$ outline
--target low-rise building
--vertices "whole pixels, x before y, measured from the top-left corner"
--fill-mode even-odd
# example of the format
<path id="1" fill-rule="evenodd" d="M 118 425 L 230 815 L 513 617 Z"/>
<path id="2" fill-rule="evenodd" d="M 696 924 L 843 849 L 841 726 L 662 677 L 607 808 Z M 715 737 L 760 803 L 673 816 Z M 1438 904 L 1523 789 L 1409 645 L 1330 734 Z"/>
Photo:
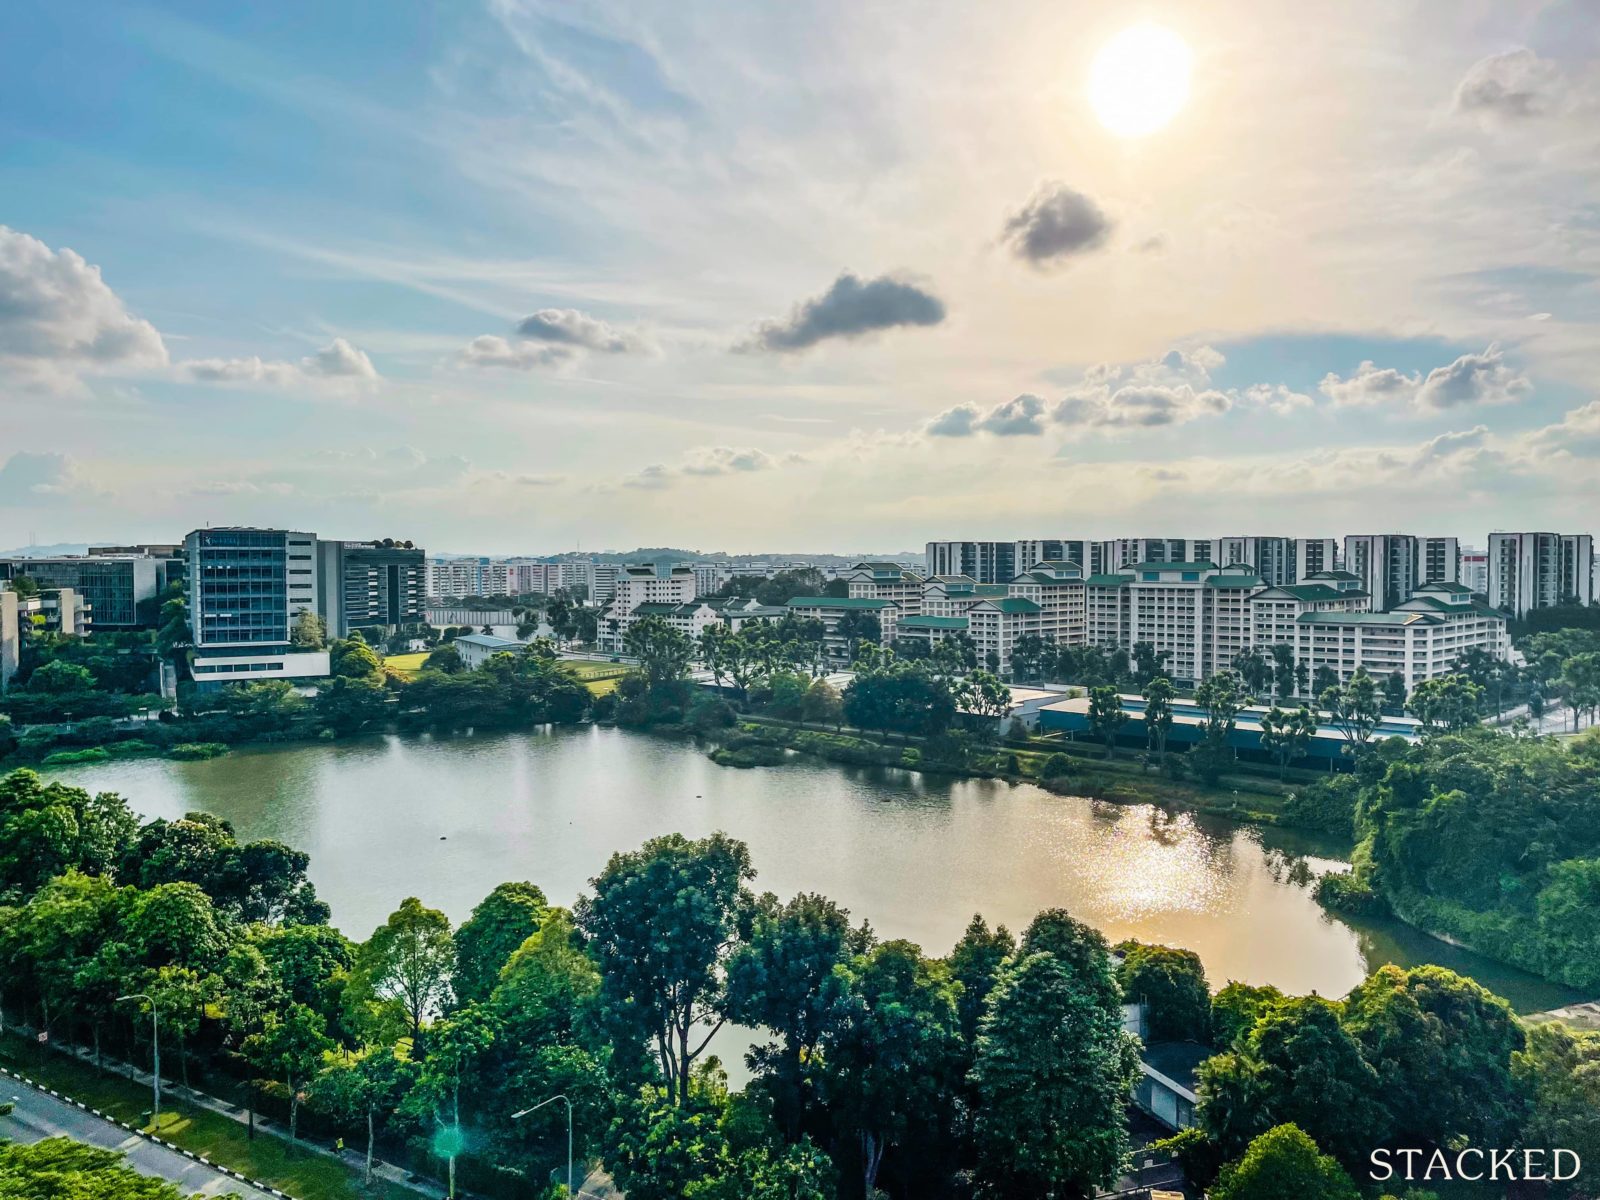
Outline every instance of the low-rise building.
<path id="1" fill-rule="evenodd" d="M 91 629 L 113 631 L 152 627 L 158 622 L 160 597 L 167 585 L 171 560 L 138 553 L 118 554 L 96 553 L 84 555 L 0 559 L 0 580 L 24 576 L 33 580 L 41 590 L 64 588 L 72 590 L 93 613 Z"/>
<path id="2" fill-rule="evenodd" d="M 450 643 L 455 646 L 464 666 L 469 670 L 476 670 L 497 654 L 519 652 L 526 644 L 513 639 L 479 633 L 459 636 Z"/>
<path id="3" fill-rule="evenodd" d="M 1390 611 L 1331 611 L 1302 613 L 1296 620 L 1296 659 L 1310 679 L 1324 669 L 1344 683 L 1360 668 L 1379 680 L 1395 673 L 1403 677 L 1408 694 L 1420 682 L 1456 672 L 1461 658 L 1472 648 L 1503 660 L 1510 650 L 1504 615 L 1474 599 L 1466 585 L 1441 581 L 1420 586 L 1412 597 Z"/>
<path id="4" fill-rule="evenodd" d="M 657 616 L 690 639 L 698 640 L 708 627 L 725 624 L 734 633 L 750 622 L 779 620 L 787 614 L 787 608 L 762 605 L 750 597 L 713 597 L 693 600 L 682 604 L 647 602 L 636 606 L 632 614 L 633 621 L 648 616 Z"/>
<path id="5" fill-rule="evenodd" d="M 50 632 L 82 637 L 90 633 L 90 609 L 72 589 L 60 588 L 24 597 L 0 583 L 0 691 L 7 687 L 20 666 L 22 647 L 26 638 L 36 633 Z"/>

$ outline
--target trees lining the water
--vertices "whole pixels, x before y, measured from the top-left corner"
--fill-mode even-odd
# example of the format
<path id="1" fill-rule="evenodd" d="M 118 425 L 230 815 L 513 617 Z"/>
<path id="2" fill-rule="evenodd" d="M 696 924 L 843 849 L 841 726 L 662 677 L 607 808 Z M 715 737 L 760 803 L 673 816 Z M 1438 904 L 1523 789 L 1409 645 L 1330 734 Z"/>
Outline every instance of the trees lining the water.
<path id="1" fill-rule="evenodd" d="M 1591 1121 L 1600 1038 L 1523 1030 L 1501 1000 L 1444 969 L 1380 970 L 1340 1002 L 1232 984 L 1213 997 L 1192 953 L 1129 942 L 1116 962 L 1101 935 L 1057 909 L 1041 913 L 1017 938 L 976 918 L 948 956 L 877 936 L 824 897 L 758 895 L 748 850 L 733 838 L 665 836 L 613 857 L 570 913 L 529 882 L 497 886 L 459 929 L 419 899 L 409 899 L 362 945 L 341 936 L 304 880 L 305 857 L 273 843 L 239 843 L 226 824 L 202 815 L 138 826 L 122 802 L 16 772 L 0 781 L 0 827 L 26 840 L 27 853 L 0 857 L 0 976 L 8 1022 L 23 1018 L 69 1041 L 89 1035 L 140 1058 L 149 1016 L 112 1000 L 135 991 L 153 996 L 158 1018 L 212 1079 L 231 1073 L 291 1120 L 457 1167 L 477 1187 L 485 1164 L 542 1172 L 565 1152 L 565 1122 L 554 1108 L 521 1122 L 512 1115 L 557 1092 L 572 1099 L 580 1155 L 604 1162 L 631 1196 L 856 1200 L 879 1188 L 894 1196 L 1076 1196 L 1115 1177 L 1127 1146 L 1124 1114 L 1138 1049 L 1120 1023 L 1124 995 L 1149 1002 L 1153 1037 L 1211 1037 L 1222 1052 L 1202 1069 L 1201 1129 L 1180 1139 L 1185 1158 L 1229 1196 L 1252 1197 L 1287 1177 L 1340 1196 L 1338 1179 L 1380 1139 L 1542 1146 L 1558 1138 L 1599 1136 Z M 731 1094 L 716 1054 L 719 1025 L 732 1020 L 766 1034 L 749 1055 L 752 1083 Z"/>

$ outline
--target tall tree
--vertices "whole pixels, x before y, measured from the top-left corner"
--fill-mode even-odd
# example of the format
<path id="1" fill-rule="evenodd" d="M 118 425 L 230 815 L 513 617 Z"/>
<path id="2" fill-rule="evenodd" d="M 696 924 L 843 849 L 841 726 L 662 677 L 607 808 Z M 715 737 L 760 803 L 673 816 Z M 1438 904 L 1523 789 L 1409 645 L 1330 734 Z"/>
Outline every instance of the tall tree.
<path id="1" fill-rule="evenodd" d="M 1333 723 L 1346 739 L 1346 752 L 1358 756 L 1366 750 L 1381 718 L 1381 708 L 1378 685 L 1363 667 L 1358 667 L 1346 684 L 1327 687 L 1319 693 L 1319 704 L 1333 717 Z"/>
<path id="2" fill-rule="evenodd" d="M 628 653 L 636 658 L 650 688 L 654 690 L 682 679 L 692 659 L 694 646 L 690 639 L 658 616 L 650 615 L 631 622 L 623 642 Z"/>
<path id="3" fill-rule="evenodd" d="M 517 949 L 537 931 L 549 907 L 545 895 L 536 885 L 526 881 L 498 884 L 454 934 L 455 964 L 452 979 L 454 995 L 458 1003 L 468 1004 L 487 1000 L 497 983 L 502 969 Z"/>
<path id="4" fill-rule="evenodd" d="M 648 841 L 639 851 L 614 854 L 601 874 L 590 882 L 595 894 L 579 900 L 575 914 L 602 974 L 602 999 L 617 1024 L 654 1043 L 658 1063 L 678 1105 L 687 1104 L 694 1064 L 725 1020 L 725 963 L 748 927 L 753 901 L 746 884 L 755 877 L 746 845 L 719 833 L 695 842 L 675 833 Z M 711 1027 L 701 1039 L 695 1029 L 703 1022 Z"/>
<path id="5" fill-rule="evenodd" d="M 424 907 L 418 898 L 408 896 L 361 948 L 357 961 L 374 994 L 399 1004 L 405 1015 L 414 1042 L 419 1041 L 424 1022 L 448 1001 L 455 955 L 449 920 L 442 912 Z"/>
<path id="6" fill-rule="evenodd" d="M 282 1012 L 267 1012 L 261 1030 L 247 1039 L 243 1046 L 244 1055 L 263 1076 L 282 1081 L 290 1094 L 290 1141 L 297 1141 L 299 1107 L 304 1097 L 304 1090 L 321 1066 L 324 1054 L 334 1045 L 327 1036 L 322 1016 L 304 1005 L 290 1004 Z"/>
<path id="7" fill-rule="evenodd" d="M 1115 984 L 1108 989 L 1109 970 L 1103 942 L 1087 962 L 1074 962 L 1084 943 L 1038 935 L 1007 964 L 986 1003 L 971 1075 L 977 1094 L 976 1137 L 980 1181 L 985 1195 L 1000 1197 L 1031 1195 L 1061 1198 L 1092 1194 L 1116 1178 L 1128 1148 L 1125 1108 L 1139 1069 L 1136 1039 L 1123 1031 Z M 1042 947 L 1055 944 L 1068 953 L 1064 957 Z"/>
<path id="8" fill-rule="evenodd" d="M 872 1196 L 886 1153 L 919 1125 L 937 1126 L 939 1110 L 950 1102 L 959 1045 L 955 987 L 944 964 L 923 957 L 919 947 L 906 941 L 890 941 L 873 948 L 857 966 L 852 983 L 853 1014 L 831 1033 L 824 1047 L 829 1106 L 858 1151 L 863 1195 Z"/>
<path id="9" fill-rule="evenodd" d="M 1154 754 L 1158 765 L 1164 764 L 1166 746 L 1173 722 L 1173 702 L 1176 690 L 1170 680 L 1163 676 L 1157 676 L 1146 684 L 1142 693 L 1146 703 L 1144 715 L 1144 723 L 1150 747 Z"/>
<path id="10" fill-rule="evenodd" d="M 1150 1041 L 1208 1041 L 1211 1027 L 1211 997 L 1204 967 L 1198 955 L 1189 950 L 1129 941 L 1118 945 L 1123 958 L 1115 970 L 1123 995 L 1129 1002 L 1140 1001 L 1147 1006 L 1148 1033 Z"/>
<path id="11" fill-rule="evenodd" d="M 1123 708 L 1120 697 L 1115 688 L 1110 686 L 1102 686 L 1091 689 L 1088 717 L 1091 732 L 1105 743 L 1107 759 L 1113 757 L 1117 737 L 1122 727 L 1130 718 Z"/>
<path id="12" fill-rule="evenodd" d="M 850 962 L 869 948 L 869 931 L 852 929 L 847 912 L 820 895 L 801 894 L 780 908 L 768 898 L 756 915 L 748 941 L 733 952 L 727 963 L 727 1011 L 730 1019 L 743 1025 L 769 1029 L 779 1041 L 755 1047 L 748 1053 L 752 1068 L 765 1077 L 777 1109 L 778 1120 L 789 1141 L 797 1141 L 812 1099 L 815 1081 L 808 1070 L 823 1037 L 848 1015 L 851 990 Z"/>
<path id="13" fill-rule="evenodd" d="M 1260 741 L 1262 748 L 1279 765 L 1280 779 L 1286 778 L 1289 764 L 1304 755 L 1317 728 L 1316 720 L 1304 705 L 1291 712 L 1286 712 L 1275 705 L 1260 720 Z"/>
<path id="14" fill-rule="evenodd" d="M 378 1130 L 414 1080 L 415 1070 L 396 1054 L 393 1047 L 379 1045 L 367 1047 L 357 1054 L 347 1054 L 334 1061 L 312 1082 L 311 1093 L 317 1107 L 342 1122 L 361 1125 L 365 1128 L 364 1185 L 371 1189 L 374 1177 L 375 1141 Z"/>

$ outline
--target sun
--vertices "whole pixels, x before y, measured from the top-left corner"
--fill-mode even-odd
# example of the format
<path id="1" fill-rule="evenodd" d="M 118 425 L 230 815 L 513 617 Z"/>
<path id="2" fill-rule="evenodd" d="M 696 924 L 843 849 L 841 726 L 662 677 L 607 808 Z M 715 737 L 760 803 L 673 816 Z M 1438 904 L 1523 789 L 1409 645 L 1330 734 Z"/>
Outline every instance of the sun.
<path id="1" fill-rule="evenodd" d="M 1086 93 L 1097 118 L 1111 133 L 1123 137 L 1141 137 L 1155 132 L 1170 122 L 1188 101 L 1193 56 L 1190 47 L 1177 34 L 1159 25 L 1144 23 L 1127 28 L 1110 39 L 1099 51 L 1091 64 Z"/>

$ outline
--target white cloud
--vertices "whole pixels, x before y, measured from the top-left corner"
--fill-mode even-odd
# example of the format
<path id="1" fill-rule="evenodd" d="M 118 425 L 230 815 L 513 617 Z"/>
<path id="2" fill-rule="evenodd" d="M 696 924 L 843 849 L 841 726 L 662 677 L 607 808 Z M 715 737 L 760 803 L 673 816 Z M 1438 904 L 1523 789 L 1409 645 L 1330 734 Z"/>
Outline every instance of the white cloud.
<path id="1" fill-rule="evenodd" d="M 228 359 L 216 358 L 183 360 L 174 365 L 179 378 L 192 382 L 275 387 L 292 387 L 323 380 L 369 382 L 376 381 L 379 377 L 368 356 L 343 338 L 336 338 L 328 346 L 297 361 L 265 360 L 258 356 Z"/>
<path id="2" fill-rule="evenodd" d="M 1430 370 L 1425 377 L 1419 373 L 1407 374 L 1393 368 L 1379 368 L 1371 361 L 1362 362 L 1355 373 L 1346 379 L 1329 372 L 1319 384 L 1319 391 L 1336 405 L 1362 407 L 1414 405 L 1432 411 L 1464 406 L 1502 404 L 1518 401 L 1530 395 L 1534 387 L 1528 377 L 1507 365 L 1500 347 L 1492 343 L 1483 352 L 1463 354 L 1449 364 Z"/>
<path id="3" fill-rule="evenodd" d="M 621 480 L 621 486 L 630 489 L 653 490 L 665 489 L 683 478 L 727 476 L 772 470 L 779 465 L 779 460 L 758 448 L 715 445 L 694 448 L 686 452 L 678 465 L 652 464 Z M 789 463 L 805 461 L 800 455 L 789 455 L 782 461 Z"/>
<path id="4" fill-rule="evenodd" d="M 639 348 L 641 342 L 637 335 L 622 331 L 601 320 L 575 309 L 546 308 L 538 311 L 519 322 L 516 331 L 519 337 L 531 341 L 576 347 L 609 354 L 620 354 Z"/>
<path id="5" fill-rule="evenodd" d="M 54 251 L 36 238 L 0 224 L 0 366 L 27 382 L 64 383 L 84 372 L 140 371 L 165 365 L 168 353 L 159 332 L 147 321 L 133 316 L 101 277 L 100 270 L 69 249 Z"/>
<path id="6" fill-rule="evenodd" d="M 1523 120 L 1547 115 L 1559 109 L 1564 103 L 1565 81 L 1559 68 L 1530 49 L 1520 48 L 1482 59 L 1470 68 L 1456 89 L 1455 102 L 1458 111 L 1513 120 Z"/>
<path id="7" fill-rule="evenodd" d="M 1523 399 L 1533 391 L 1529 378 L 1506 365 L 1498 346 L 1491 344 L 1483 353 L 1462 355 L 1449 365 L 1431 370 L 1416 394 L 1417 403 L 1425 408 L 1442 409 L 1467 405 L 1511 403 Z"/>
<path id="8" fill-rule="evenodd" d="M 85 482 L 77 462 L 61 453 L 17 451 L 0 463 L 0 505 L 20 507 L 66 497 L 83 488 Z"/>
<path id="9" fill-rule="evenodd" d="M 485 334 L 472 339 L 460 354 L 459 359 L 464 364 L 472 367 L 523 370 L 560 365 L 574 359 L 575 353 L 569 345 L 531 342 L 512 343 L 502 336 Z"/>

